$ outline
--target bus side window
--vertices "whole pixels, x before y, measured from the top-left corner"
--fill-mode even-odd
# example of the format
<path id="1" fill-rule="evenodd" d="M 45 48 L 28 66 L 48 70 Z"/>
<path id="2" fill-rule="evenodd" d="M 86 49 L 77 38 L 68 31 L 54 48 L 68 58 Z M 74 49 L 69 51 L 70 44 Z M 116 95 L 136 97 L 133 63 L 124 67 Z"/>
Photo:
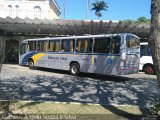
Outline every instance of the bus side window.
<path id="1" fill-rule="evenodd" d="M 111 53 L 114 54 L 119 54 L 120 52 L 120 37 L 112 37 L 111 46 Z"/>
<path id="2" fill-rule="evenodd" d="M 61 47 L 61 52 L 74 52 L 74 44 L 75 44 L 74 40 L 65 39 L 67 40 L 62 40 Z"/>
<path id="3" fill-rule="evenodd" d="M 28 51 L 36 51 L 36 41 L 29 41 L 28 44 Z"/>
<path id="4" fill-rule="evenodd" d="M 85 53 L 91 53 L 92 52 L 93 40 L 94 39 L 79 39 L 78 41 L 77 39 L 76 52 Z"/>
<path id="5" fill-rule="evenodd" d="M 145 45 L 141 45 L 140 48 L 140 57 L 144 56 L 145 54 Z"/>
<path id="6" fill-rule="evenodd" d="M 63 39 L 61 42 L 61 52 L 65 52 L 65 41 Z"/>
<path id="7" fill-rule="evenodd" d="M 75 40 L 70 40 L 70 52 L 74 52 L 75 46 Z"/>
<path id="8" fill-rule="evenodd" d="M 42 52 L 47 52 L 48 44 L 48 42 L 46 41 L 38 41 L 37 50 L 37 51 Z"/>
<path id="9" fill-rule="evenodd" d="M 94 52 L 97 53 L 109 53 L 110 51 L 110 38 L 106 37 L 108 38 L 105 37 L 103 38 L 95 38 L 94 47 Z"/>
<path id="10" fill-rule="evenodd" d="M 55 41 L 49 41 L 48 50 L 50 52 L 55 52 Z"/>
<path id="11" fill-rule="evenodd" d="M 141 58 L 143 56 L 151 56 L 151 51 L 148 45 L 141 45 L 140 48 L 140 54 Z"/>
<path id="12" fill-rule="evenodd" d="M 147 44 L 146 48 L 146 52 L 148 56 L 149 56 L 153 55 L 151 54 L 151 50 L 149 46 Z"/>
<path id="13" fill-rule="evenodd" d="M 55 46 L 55 52 L 59 52 L 60 50 L 60 41 L 56 41 Z"/>

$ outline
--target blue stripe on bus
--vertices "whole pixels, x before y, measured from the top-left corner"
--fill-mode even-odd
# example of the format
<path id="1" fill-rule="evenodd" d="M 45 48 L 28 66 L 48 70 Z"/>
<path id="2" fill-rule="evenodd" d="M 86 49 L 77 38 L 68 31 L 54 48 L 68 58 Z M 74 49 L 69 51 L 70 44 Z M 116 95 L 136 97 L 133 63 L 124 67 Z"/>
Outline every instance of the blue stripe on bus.
<path id="1" fill-rule="evenodd" d="M 22 65 L 26 65 L 28 62 L 28 58 L 30 58 L 34 55 L 38 53 L 36 52 L 33 52 L 29 53 L 24 57 L 22 61 Z"/>

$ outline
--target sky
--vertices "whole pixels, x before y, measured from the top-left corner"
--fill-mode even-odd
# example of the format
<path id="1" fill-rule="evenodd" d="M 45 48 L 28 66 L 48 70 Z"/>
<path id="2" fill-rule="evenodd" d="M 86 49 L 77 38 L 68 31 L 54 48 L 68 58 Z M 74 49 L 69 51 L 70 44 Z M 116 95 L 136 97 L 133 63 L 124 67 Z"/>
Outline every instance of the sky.
<path id="1" fill-rule="evenodd" d="M 101 16 L 100 20 L 126 20 L 128 19 L 135 20 L 140 17 L 143 16 L 149 19 L 150 19 L 150 8 L 151 0 L 103 0 L 107 3 L 108 7 L 108 11 L 103 11 L 102 14 L 102 18 Z M 84 20 L 86 20 L 86 6 L 87 0 L 65 0 L 65 19 Z M 95 0 L 89 0 L 90 2 L 90 8 L 88 14 L 88 20 L 96 20 L 98 19 L 95 14 L 95 11 L 91 11 L 90 9 L 92 8 L 91 3 L 95 2 Z M 63 0 L 56 0 L 60 8 L 61 12 L 61 18 L 64 18 L 63 11 Z"/>

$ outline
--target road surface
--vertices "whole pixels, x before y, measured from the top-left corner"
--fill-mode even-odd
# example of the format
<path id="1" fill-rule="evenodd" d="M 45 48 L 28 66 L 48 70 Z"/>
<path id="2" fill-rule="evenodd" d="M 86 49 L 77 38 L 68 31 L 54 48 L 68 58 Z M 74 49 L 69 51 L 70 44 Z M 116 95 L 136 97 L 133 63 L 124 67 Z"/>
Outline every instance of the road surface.
<path id="1" fill-rule="evenodd" d="M 152 106 L 160 101 L 160 89 L 157 82 L 155 75 L 146 75 L 141 72 L 137 74 L 128 75 L 124 76 L 105 76 L 93 74 L 82 74 L 79 76 L 73 76 L 68 73 L 70 72 L 54 70 L 47 69 L 29 70 L 28 67 L 21 66 L 15 65 L 11 65 L 5 64 L 0 75 L 1 80 L 0 83 L 0 99 L 6 100 L 10 99 L 19 100 L 44 101 L 68 102 L 89 103 L 94 103 L 108 105 L 112 104 L 121 105 L 138 105 L 144 107 Z"/>

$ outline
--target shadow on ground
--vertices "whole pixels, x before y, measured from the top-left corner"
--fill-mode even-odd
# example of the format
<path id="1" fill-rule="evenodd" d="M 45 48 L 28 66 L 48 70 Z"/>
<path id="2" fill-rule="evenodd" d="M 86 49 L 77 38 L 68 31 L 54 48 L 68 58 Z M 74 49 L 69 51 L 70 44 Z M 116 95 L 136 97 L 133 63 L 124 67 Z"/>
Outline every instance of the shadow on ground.
<path id="1" fill-rule="evenodd" d="M 1 99 L 6 100 L 12 99 L 19 100 L 31 100 L 40 102 L 47 101 L 53 101 L 66 102 L 71 103 L 69 102 L 88 103 L 96 103 L 101 104 L 105 108 L 111 110 L 114 114 L 118 109 L 113 107 L 112 109 L 106 108 L 106 105 L 116 104 L 119 105 L 137 105 L 141 108 L 142 107 L 148 107 L 158 103 L 160 98 L 160 91 L 158 87 L 156 79 L 151 80 L 146 78 L 136 79 L 119 76 L 108 76 L 92 74 L 81 74 L 81 76 L 72 76 L 68 75 L 68 72 L 58 71 L 61 74 L 65 74 L 64 77 L 49 76 L 39 75 L 34 75 L 30 77 L 17 77 L 9 79 L 2 81 L 0 87 L 2 92 L 0 94 Z M 124 114 L 128 114 L 120 109 L 119 111 L 127 118 Z M 48 72 L 57 72 L 57 71 L 48 70 Z M 48 69 L 40 69 L 46 71 Z M 5 95 L 2 93 L 7 93 Z M 141 110 L 143 114 L 143 112 L 145 111 Z"/>

